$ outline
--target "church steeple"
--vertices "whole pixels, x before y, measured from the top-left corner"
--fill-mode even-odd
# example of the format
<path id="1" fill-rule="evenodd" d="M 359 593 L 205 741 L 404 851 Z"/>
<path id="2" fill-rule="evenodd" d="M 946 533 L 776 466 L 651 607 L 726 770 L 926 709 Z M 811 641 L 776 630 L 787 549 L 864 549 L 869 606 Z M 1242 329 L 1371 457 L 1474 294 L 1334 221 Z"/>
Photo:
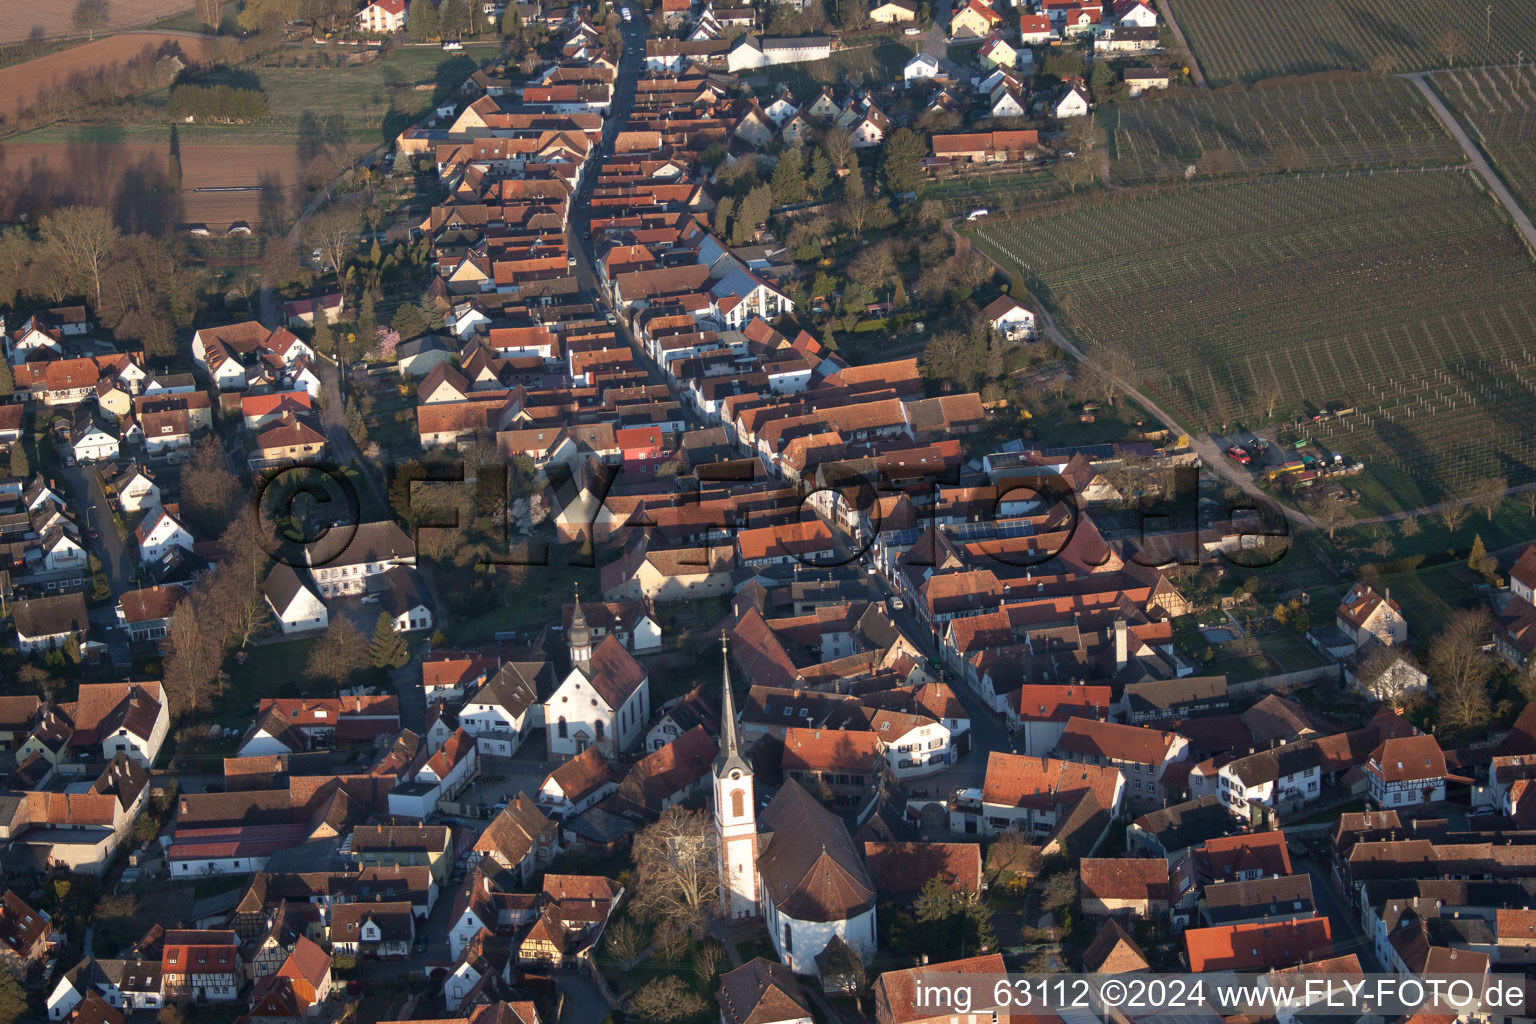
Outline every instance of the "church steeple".
<path id="1" fill-rule="evenodd" d="M 752 769 L 742 754 L 731 688 L 726 634 L 722 633 L 722 693 L 719 753 L 714 764 L 714 820 L 718 837 L 722 908 L 723 914 L 731 919 L 756 917 L 759 912 L 759 877 L 756 864 L 757 832 L 755 821 L 755 800 Z"/>
<path id="2" fill-rule="evenodd" d="M 573 667 L 583 666 L 590 662 L 592 650 L 592 635 L 585 616 L 579 594 L 579 586 L 573 586 L 575 606 L 568 638 L 570 655 Z"/>
<path id="3" fill-rule="evenodd" d="M 735 713 L 728 659 L 728 639 L 723 631 L 721 635 L 722 670 L 721 739 L 714 769 L 717 777 L 728 775 L 733 769 L 750 776 L 751 768 L 741 753 L 741 747 Z"/>

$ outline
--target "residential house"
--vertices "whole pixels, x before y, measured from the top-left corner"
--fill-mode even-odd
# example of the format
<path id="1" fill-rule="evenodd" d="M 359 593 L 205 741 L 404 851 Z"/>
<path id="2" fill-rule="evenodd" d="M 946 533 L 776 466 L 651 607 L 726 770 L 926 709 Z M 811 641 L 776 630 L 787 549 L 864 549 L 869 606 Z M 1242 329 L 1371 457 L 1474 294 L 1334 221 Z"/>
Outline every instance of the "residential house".
<path id="1" fill-rule="evenodd" d="M 1445 800 L 1447 772 L 1445 757 L 1435 737 L 1427 735 L 1388 738 L 1373 752 L 1364 767 L 1370 786 L 1370 798 L 1381 809 L 1390 809 Z"/>
<path id="2" fill-rule="evenodd" d="M 1260 923 L 1191 929 L 1185 932 L 1186 952 L 1190 970 L 1195 973 L 1216 972 L 1261 972 L 1317 960 L 1329 955 L 1333 949 L 1329 919 L 1324 916 L 1277 923 Z"/>
<path id="3" fill-rule="evenodd" d="M 552 771 L 541 784 L 537 799 L 539 806 L 554 817 L 566 819 L 576 816 L 601 801 L 617 789 L 617 781 L 607 760 L 597 748 L 589 747 Z"/>
<path id="4" fill-rule="evenodd" d="M 1003 25 L 1005 19 L 984 0 L 970 0 L 950 17 L 949 34 L 952 39 L 985 39 Z"/>
<path id="5" fill-rule="evenodd" d="M 75 592 L 18 600 L 12 606 L 12 617 L 17 639 L 18 649 L 25 654 L 43 652 L 62 647 L 71 639 L 77 642 L 84 638 L 89 627 L 88 617 L 83 594 Z"/>
<path id="6" fill-rule="evenodd" d="M 1354 640 L 1357 650 L 1373 638 L 1387 647 L 1407 643 L 1408 627 L 1400 607 L 1390 596 L 1390 588 L 1382 595 L 1365 583 L 1356 583 L 1337 607 L 1335 623 L 1336 627 Z"/>
<path id="7" fill-rule="evenodd" d="M 782 964 L 757 957 L 722 975 L 716 997 L 720 1010 L 721 1024 L 813 1024 L 814 1018 L 810 1000 L 803 991 L 792 970 Z"/>
<path id="8" fill-rule="evenodd" d="M 151 563 L 161 561 L 174 547 L 192 551 L 195 541 L 189 531 L 165 508 L 160 507 L 148 513 L 136 528 L 135 533 L 141 563 Z"/>
<path id="9" fill-rule="evenodd" d="M 1083 914 L 1095 916 L 1126 916 L 1140 920 L 1155 920 L 1170 907 L 1169 866 L 1166 860 L 1158 858 L 1121 857 L 1082 860 L 1079 864 L 1080 891 Z"/>
<path id="10" fill-rule="evenodd" d="M 1175 733 L 1137 726 L 1074 717 L 1068 721 L 1051 755 L 1069 761 L 1117 768 L 1126 780 L 1125 802 L 1128 809 L 1138 812 L 1166 805 L 1167 797 L 1162 785 L 1162 777 L 1169 765 L 1187 759 L 1190 741 Z"/>
<path id="11" fill-rule="evenodd" d="M 441 887 L 452 865 L 451 831 L 445 826 L 409 825 L 400 826 L 370 825 L 354 827 L 350 854 L 353 861 L 363 869 L 391 866 L 427 866 L 435 882 Z"/>
<path id="12" fill-rule="evenodd" d="M 161 968 L 164 990 L 167 996 L 222 1002 L 235 1000 L 243 984 L 243 965 L 235 932 L 226 930 L 166 930 L 161 953 Z"/>
<path id="13" fill-rule="evenodd" d="M 511 757 L 535 725 L 536 710 L 540 707 L 537 696 L 537 678 L 547 667 L 541 662 L 506 662 L 467 698 L 459 711 L 459 727 L 475 738 L 482 754 Z"/>
<path id="14" fill-rule="evenodd" d="M 546 817 L 533 800 L 525 793 L 520 792 L 506 804 L 480 835 L 471 849 L 469 860 L 476 863 L 488 859 L 502 870 L 511 872 L 520 884 L 525 883 L 552 861 L 559 849 L 559 831 L 557 823 Z"/>
<path id="15" fill-rule="evenodd" d="M 409 955 L 416 935 L 415 917 L 411 902 L 361 902 L 336 905 L 331 908 L 328 935 L 334 953 L 344 953 L 388 959 L 400 959 Z"/>
<path id="16" fill-rule="evenodd" d="M 929 1001 L 920 998 L 918 987 L 923 976 L 956 975 L 976 975 L 1002 977 L 1008 972 L 1000 953 L 986 955 L 882 973 L 873 985 L 875 1024 L 949 1024 L 956 1018 L 955 1007 L 928 1005 Z M 989 1018 L 991 1014 L 980 1015 Z"/>
<path id="17" fill-rule="evenodd" d="M 892 24 L 912 22 L 916 19 L 916 4 L 908 0 L 881 0 L 869 10 L 869 20 L 878 24 Z"/>
<path id="18" fill-rule="evenodd" d="M 282 632 L 289 633 L 323 629 L 328 625 L 328 610 L 325 604 L 310 588 L 304 579 L 286 562 L 278 562 L 263 582 L 262 593 Z"/>
<path id="19" fill-rule="evenodd" d="M 371 0 L 353 17 L 359 29 L 366 34 L 389 35 L 404 30 L 407 11 L 407 0 Z"/>
<path id="20" fill-rule="evenodd" d="M 333 529 L 305 549 L 306 562 L 323 598 L 360 594 L 376 588 L 372 579 L 397 566 L 415 566 L 416 553 L 413 540 L 393 521 L 376 521 L 357 525 L 355 529 L 344 527 Z"/>
<path id="21" fill-rule="evenodd" d="M 186 592 L 181 586 L 166 585 L 131 590 L 122 594 L 116 607 L 118 623 L 128 633 L 131 642 L 153 642 L 164 638 L 168 632 L 172 615 L 176 607 L 186 596 Z"/>
<path id="22" fill-rule="evenodd" d="M 1060 91 L 1048 101 L 1048 109 L 1051 116 L 1061 119 L 1088 115 L 1092 106 L 1091 97 L 1080 81 L 1073 80 L 1064 84 Z"/>
<path id="23" fill-rule="evenodd" d="M 1004 295 L 990 303 L 982 312 L 994 330 L 1010 340 L 1032 340 L 1036 333 L 1036 317 L 1034 313 L 1010 296 Z"/>

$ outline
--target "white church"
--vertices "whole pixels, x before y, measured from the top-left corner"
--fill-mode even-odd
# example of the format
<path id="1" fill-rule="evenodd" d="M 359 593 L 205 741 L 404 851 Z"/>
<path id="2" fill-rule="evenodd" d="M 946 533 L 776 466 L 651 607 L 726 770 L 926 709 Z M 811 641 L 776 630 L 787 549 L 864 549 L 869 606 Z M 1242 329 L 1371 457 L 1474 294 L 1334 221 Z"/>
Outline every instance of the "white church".
<path id="1" fill-rule="evenodd" d="M 611 632 L 595 646 L 578 596 L 568 639 L 572 666 L 570 672 L 545 703 L 545 725 L 550 755 L 571 758 L 592 746 L 610 760 L 635 745 L 644 734 L 650 713 L 648 677 L 643 667 Z"/>
<path id="2" fill-rule="evenodd" d="M 763 830 L 757 828 L 752 770 L 741 749 L 727 661 L 723 673 L 722 738 L 714 769 L 714 816 L 720 847 L 721 913 L 734 918 L 763 918 L 781 961 L 799 975 L 819 975 L 816 958 L 838 937 L 867 961 L 877 948 L 876 895 L 863 860 L 844 823 L 794 780 L 787 780 L 764 811 Z"/>

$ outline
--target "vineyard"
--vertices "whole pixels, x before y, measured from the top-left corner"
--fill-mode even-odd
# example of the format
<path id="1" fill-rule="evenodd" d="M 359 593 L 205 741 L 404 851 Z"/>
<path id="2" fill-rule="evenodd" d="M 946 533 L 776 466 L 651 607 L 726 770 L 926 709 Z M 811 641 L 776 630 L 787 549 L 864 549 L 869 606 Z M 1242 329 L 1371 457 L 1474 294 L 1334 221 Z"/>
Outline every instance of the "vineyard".
<path id="1" fill-rule="evenodd" d="M 1149 396 L 1182 422 L 1197 427 L 1299 417 L 1335 403 L 1357 411 L 1316 427 L 1325 442 L 1364 462 L 1404 508 L 1428 504 L 1480 477 L 1503 474 L 1516 484 L 1536 478 L 1536 266 L 1476 177 L 1459 169 L 1275 178 L 1256 183 L 1195 186 L 1152 195 L 1128 194 L 977 228 L 975 240 L 999 260 L 1019 266 L 1029 287 L 1060 314 L 1091 355 L 1118 362 Z"/>
<path id="2" fill-rule="evenodd" d="M 1536 213 L 1536 68 L 1491 68 L 1436 74 L 1429 80 L 1487 153 L 1528 214 Z"/>
<path id="3" fill-rule="evenodd" d="M 1162 98 L 1104 106 L 1100 117 L 1108 138 L 1113 178 L 1130 184 L 1182 178 L 1191 165 L 1204 175 L 1300 170 L 1462 164 L 1466 159 L 1412 84 L 1400 79 L 1359 77 L 1342 80 L 1304 80 L 1266 88 L 1228 92 L 1186 91 Z"/>
<path id="4" fill-rule="evenodd" d="M 1536 54 L 1536 4 L 1528 0 L 1491 0 L 1491 19 L 1487 14 L 1490 0 L 1311 0 L 1301 5 L 1270 0 L 1168 0 L 1198 62 L 1213 85 L 1336 69 L 1367 70 L 1378 57 L 1398 71 L 1516 62 L 1518 53 Z"/>

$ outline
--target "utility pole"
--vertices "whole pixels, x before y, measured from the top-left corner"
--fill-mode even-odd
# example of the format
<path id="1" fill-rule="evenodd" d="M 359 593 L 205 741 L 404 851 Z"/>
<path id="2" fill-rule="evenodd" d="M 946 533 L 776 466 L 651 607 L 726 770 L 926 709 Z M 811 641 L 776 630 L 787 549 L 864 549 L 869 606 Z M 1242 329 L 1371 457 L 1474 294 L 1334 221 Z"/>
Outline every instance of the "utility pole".
<path id="1" fill-rule="evenodd" d="M 1493 6 L 1491 3 L 1486 6 L 1485 29 L 1485 45 L 1491 45 L 1491 17 L 1493 10 Z"/>

